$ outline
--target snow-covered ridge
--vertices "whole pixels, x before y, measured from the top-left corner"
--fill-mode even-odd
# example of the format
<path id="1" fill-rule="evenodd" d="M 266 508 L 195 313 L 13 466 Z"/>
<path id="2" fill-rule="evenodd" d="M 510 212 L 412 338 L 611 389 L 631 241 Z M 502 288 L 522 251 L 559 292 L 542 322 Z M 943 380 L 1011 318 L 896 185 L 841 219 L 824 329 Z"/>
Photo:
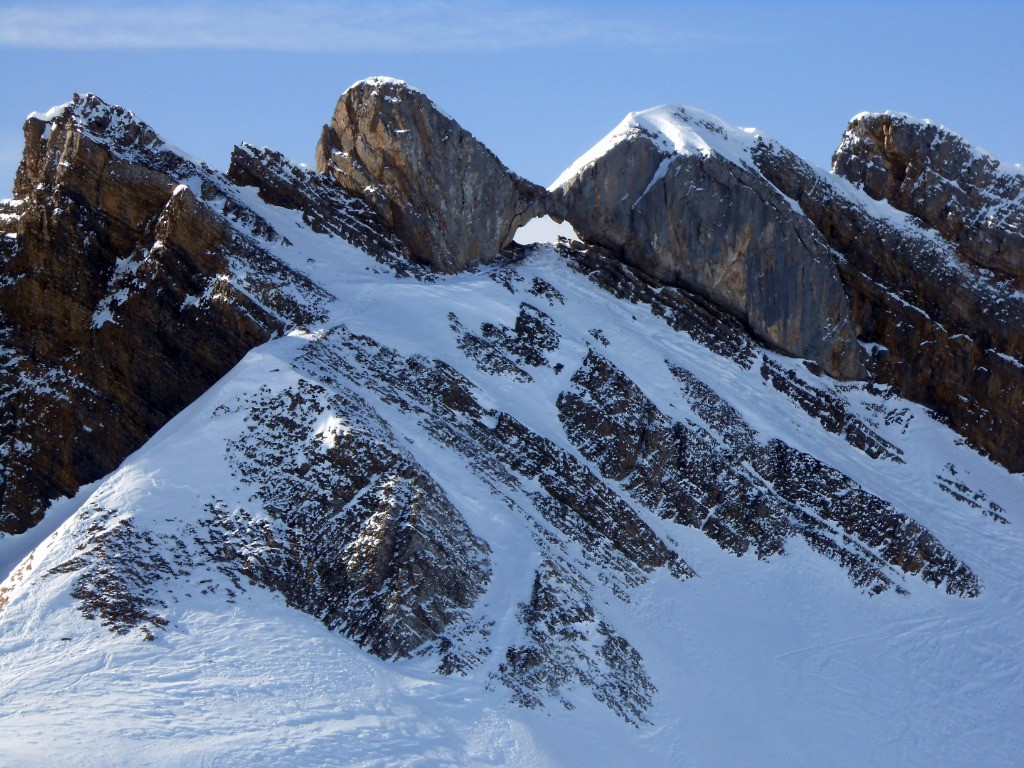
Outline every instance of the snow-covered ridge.
<path id="1" fill-rule="evenodd" d="M 738 164 L 749 165 L 750 151 L 759 139 L 770 139 L 756 128 L 742 128 L 731 125 L 715 115 L 691 106 L 677 105 L 663 105 L 627 115 L 611 132 L 572 164 L 548 188 L 552 191 L 562 186 L 621 142 L 643 136 L 649 139 L 665 156 L 700 154 L 706 156 L 718 154 Z"/>
<path id="2" fill-rule="evenodd" d="M 735 126 L 707 111 L 684 105 L 664 105 L 628 114 L 612 131 L 566 169 L 548 189 L 554 191 L 565 185 L 623 141 L 644 137 L 652 142 L 666 158 L 648 183 L 647 192 L 668 172 L 668 167 L 674 157 L 699 154 L 706 157 L 714 154 L 763 176 L 753 156 L 754 151 L 789 152 L 786 148 L 772 136 L 756 128 Z M 958 258 L 954 247 L 935 230 L 924 225 L 917 217 L 896 208 L 884 200 L 875 200 L 859 187 L 826 169 L 800 160 L 823 184 L 834 188 L 839 195 L 853 202 L 873 218 L 882 220 L 909 237 L 922 238 L 942 254 L 945 266 L 988 292 L 994 305 L 1022 300 L 1021 292 L 1008 288 L 999 280 Z M 1013 166 L 972 145 L 960 135 L 930 120 L 917 118 L 902 112 L 860 112 L 850 122 L 883 114 L 913 125 L 934 126 L 958 142 L 976 158 L 995 164 L 999 173 L 1024 174 L 1021 165 Z M 804 216 L 798 202 L 782 193 L 795 213 Z"/>
<path id="3" fill-rule="evenodd" d="M 141 159 L 137 153 L 150 154 L 148 162 L 152 165 L 154 157 L 163 157 L 159 164 L 169 169 L 182 170 L 185 164 L 191 165 L 204 175 L 217 173 L 207 163 L 165 140 L 147 123 L 139 118 L 133 111 L 117 105 L 110 104 L 91 92 L 83 94 L 75 93 L 71 101 L 53 107 L 43 112 L 31 112 L 27 119 L 39 120 L 47 123 L 40 137 L 45 143 L 61 124 L 80 132 L 91 140 L 115 151 L 127 161 L 133 162 Z"/>
<path id="4" fill-rule="evenodd" d="M 906 463 L 869 459 L 840 436 L 823 432 L 796 403 L 766 384 L 759 370 L 714 353 L 641 305 L 618 300 L 575 271 L 552 249 L 539 249 L 511 268 L 491 267 L 426 284 L 366 270 L 374 261 L 351 248 L 325 256 L 328 240 L 302 228 L 296 213 L 258 203 L 249 201 L 266 220 L 294 235 L 296 246 L 278 251 L 296 268 L 318 275 L 333 295 L 329 322 L 255 348 L 241 364 L 77 505 L 81 510 L 36 555 L 13 593 L 0 625 L 0 713 L 21 737 L 11 752 L 25 765 L 44 765 L 90 733 L 98 749 L 81 763 L 97 766 L 130 748 L 158 766 L 247 760 L 254 765 L 338 764 L 338 743 L 346 743 L 346 758 L 370 765 L 421 765 L 420 756 L 438 754 L 451 765 L 568 766 L 584 762 L 636 766 L 684 765 L 706 755 L 760 756 L 764 764 L 799 764 L 800 757 L 847 767 L 867 744 L 965 767 L 969 756 L 997 759 L 1004 753 L 994 735 L 1011 732 L 1017 688 L 997 682 L 1011 672 L 1021 636 L 1005 617 L 1006 604 L 1020 605 L 1020 511 L 1007 508 L 1011 526 L 999 525 L 934 481 L 939 474 L 967 499 L 983 487 L 992 501 L 1010 504 L 1021 483 L 965 447 L 921 408 L 853 385 L 837 390 L 855 414 L 905 451 Z M 909 597 L 890 592 L 868 599 L 838 568 L 795 539 L 786 554 L 761 560 L 724 551 L 701 531 L 641 510 L 641 519 L 692 562 L 701 578 L 680 580 L 661 568 L 614 592 L 626 572 L 606 567 L 531 510 L 542 486 L 526 483 L 495 496 L 488 476 L 453 455 L 436 430 L 493 430 L 496 420 L 462 415 L 437 425 L 407 391 L 365 366 L 390 346 L 399 355 L 380 359 L 389 373 L 405 370 L 401 356 L 428 366 L 441 359 L 469 380 L 483 407 L 516 419 L 575 457 L 579 454 L 559 422 L 557 402 L 576 368 L 594 353 L 616 364 L 673 420 L 715 426 L 700 402 L 726 396 L 763 438 L 778 437 L 848 469 L 860 484 L 923 520 L 978 567 L 987 591 L 974 600 L 959 600 L 908 576 Z M 260 531 L 270 517 L 252 494 L 253 475 L 238 471 L 238 440 L 266 447 L 276 432 L 252 421 L 255 405 L 304 393 L 301 381 L 333 382 L 329 388 L 353 389 L 438 482 L 492 551 L 493 578 L 466 627 L 486 626 L 491 652 L 464 675 L 436 675 L 433 655 L 383 663 L 270 592 L 247 583 L 240 589 L 184 535 L 192 527 L 203 530 L 212 508 L 236 528 Z M 656 692 L 639 728 L 621 721 L 579 683 L 539 698 L 536 710 L 511 704 L 501 678 L 506 649 L 526 645 L 515 606 L 531 600 L 532 571 L 543 557 L 577 568 L 602 625 L 582 611 L 551 643 L 572 657 L 599 659 L 612 626 L 642 655 Z M 61 570 L 94 522 L 111 531 L 130 516 L 137 531 L 161 543 L 153 552 L 192 574 L 162 577 L 151 593 L 169 624 L 151 643 L 113 633 L 82 617 L 69 596 L 76 572 Z M 559 335 L 546 360 L 525 362 L 500 345 L 494 347 L 526 377 L 480 364 L 473 351 L 488 327 L 511 326 L 524 302 Z M 335 448 L 325 443 L 325 425 L 353 420 L 307 396 L 300 441 L 282 441 L 283 478 L 297 478 Z M 672 365 L 695 372 L 712 398 L 684 401 Z M 827 384 L 791 360 L 768 354 L 767 359 L 810 387 Z M 989 707 L 971 706 L 979 686 L 992 694 Z M 46 746 L 40 740 L 57 717 L 64 724 Z M 172 559 L 184 540 L 195 565 Z M 738 731 L 723 724 L 738 716 L 753 726 Z M 329 330 L 339 320 L 351 326 L 351 334 Z M 616 489 L 624 503 L 631 498 L 625 482 Z M 254 557 L 273 540 L 259 536 Z"/>

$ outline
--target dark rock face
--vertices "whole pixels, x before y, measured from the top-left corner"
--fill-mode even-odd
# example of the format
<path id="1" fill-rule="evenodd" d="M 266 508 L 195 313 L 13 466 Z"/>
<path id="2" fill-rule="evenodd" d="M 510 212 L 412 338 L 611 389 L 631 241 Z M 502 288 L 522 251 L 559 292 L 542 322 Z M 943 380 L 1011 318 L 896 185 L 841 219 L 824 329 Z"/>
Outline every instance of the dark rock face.
<path id="1" fill-rule="evenodd" d="M 536 708 L 551 700 L 559 700 L 564 706 L 573 707 L 567 692 L 573 685 L 581 685 L 593 691 L 595 696 L 626 721 L 635 724 L 649 722 L 645 712 L 651 705 L 657 690 L 645 671 L 642 657 L 599 613 L 587 595 L 587 585 L 564 566 L 546 559 L 536 571 L 530 598 L 520 609 L 519 618 L 524 627 L 524 642 L 508 648 L 498 671 L 499 679 L 513 692 L 513 700 L 525 707 Z M 601 638 L 594 652 L 585 656 L 577 649 L 590 637 Z"/>
<path id="2" fill-rule="evenodd" d="M 684 144 L 666 137 L 668 131 L 726 132 L 726 128 L 679 108 L 661 108 L 629 117 L 606 142 L 611 145 L 606 152 L 569 175 L 555 192 L 551 210 L 569 222 L 585 240 L 615 251 L 627 263 L 664 282 L 701 294 L 740 318 L 758 338 L 787 353 L 813 360 L 834 376 L 851 379 L 861 372 L 848 302 L 827 244 L 816 230 L 763 177 L 737 157 L 729 157 L 697 139 Z M 725 136 L 723 141 L 736 143 L 734 137 Z"/>
<path id="3" fill-rule="evenodd" d="M 1012 471 L 1024 471 L 1024 333 L 1024 301 L 1010 278 L 1001 278 L 959 255 L 962 250 L 917 220 L 878 206 L 856 188 L 820 172 L 775 142 L 761 142 L 752 153 L 759 169 L 772 184 L 796 202 L 842 259 L 837 262 L 852 309 L 859 339 L 875 346 L 866 366 L 874 379 L 894 386 L 901 395 L 935 409 L 957 431 Z"/>
<path id="4" fill-rule="evenodd" d="M 833 172 L 861 187 L 873 198 L 885 200 L 898 209 L 917 217 L 957 246 L 959 254 L 976 265 L 1013 277 L 1018 285 L 1024 284 L 1024 170 L 1009 167 L 972 146 L 959 136 L 939 126 L 900 115 L 887 113 L 859 115 L 852 120 L 833 158 Z"/>
<path id="5" fill-rule="evenodd" d="M 331 392 L 321 384 L 303 380 L 285 392 L 269 394 L 246 404 L 251 414 L 246 431 L 228 444 L 228 458 L 253 491 L 252 499 L 269 512 L 278 526 L 261 525 L 243 515 L 215 509 L 208 524 L 212 541 L 216 540 L 225 566 L 256 582 L 281 592 L 294 606 L 321 619 L 328 628 L 342 632 L 383 659 L 423 652 L 426 644 L 443 643 L 447 651 L 454 643 L 443 635 L 482 594 L 490 578 L 489 545 L 474 535 L 442 490 L 413 458 L 399 448 L 387 427 L 356 394 L 343 390 Z M 453 670 L 463 665 L 451 654 L 446 660 Z M 317 431 L 325 413 L 336 415 Z"/>
<path id="6" fill-rule="evenodd" d="M 687 371 L 675 368 L 682 393 L 712 430 L 693 423 L 672 423 L 624 374 L 592 351 L 572 379 L 573 387 L 559 396 L 559 413 L 567 433 L 584 456 L 598 465 L 604 478 L 621 483 L 640 504 L 678 522 L 700 528 L 725 549 L 741 555 L 751 550 L 760 558 L 782 553 L 787 539 L 800 534 L 814 549 L 841 562 L 857 585 L 878 594 L 894 585 L 889 566 L 917 574 L 954 594 L 977 595 L 979 588 L 978 578 L 939 543 L 932 534 L 878 498 L 868 494 L 840 472 L 775 438 L 763 443 L 735 409 Z"/>
<path id="7" fill-rule="evenodd" d="M 818 386 L 798 377 L 790 370 L 784 370 L 758 347 L 735 318 L 699 296 L 678 288 L 656 285 L 641 272 L 622 263 L 612 253 L 591 245 L 582 250 L 563 243 L 558 247 L 572 266 L 608 292 L 622 300 L 646 305 L 675 330 L 686 334 L 717 354 L 733 360 L 748 369 L 759 365 L 762 378 L 816 420 L 826 431 L 842 435 L 845 440 L 872 458 L 880 458 L 902 463 L 901 450 L 886 440 L 854 413 L 837 383 L 821 379 Z"/>
<path id="8" fill-rule="evenodd" d="M 504 513 L 527 521 L 541 561 L 534 571 L 534 590 L 518 612 L 525 633 L 520 643 L 504 649 L 485 644 L 486 650 L 468 654 L 471 658 L 496 651 L 502 654 L 497 678 L 513 691 L 514 699 L 525 706 L 542 706 L 551 695 L 571 706 L 574 686 L 582 685 L 615 712 L 630 722 L 642 722 L 655 688 L 638 653 L 618 631 L 594 596 L 593 568 L 599 569 L 609 599 L 629 600 L 628 589 L 643 584 L 656 569 L 664 569 L 680 581 L 694 576 L 694 571 L 644 520 L 642 512 L 623 500 L 576 456 L 536 433 L 507 413 L 485 409 L 478 401 L 479 392 L 471 382 L 442 361 L 402 355 L 380 343 L 338 327 L 303 356 L 301 368 L 333 386 L 362 386 L 406 413 L 414 414 L 418 423 L 437 445 L 454 453 L 489 490 L 491 502 Z M 503 336 L 492 336 L 480 341 L 505 355 Z M 467 655 L 456 653 L 466 664 Z"/>
<path id="9" fill-rule="evenodd" d="M 224 177 L 168 148 L 151 128 L 126 111 L 91 96 L 77 98 L 47 119 L 30 118 L 25 125 L 26 151 L 15 184 L 15 198 L 4 213 L 0 278 L 0 448 L 3 458 L 0 480 L 0 532 L 17 533 L 40 521 L 47 502 L 105 474 L 233 366 L 249 350 L 287 327 L 312 322 L 328 294 L 274 257 L 265 246 L 285 239 L 236 199 Z"/>
<path id="10" fill-rule="evenodd" d="M 518 228 L 543 212 L 546 190 L 513 174 L 484 145 L 436 107 L 426 96 L 401 82 L 384 78 L 374 78 L 356 83 L 341 96 L 330 125 L 325 126 L 316 151 L 318 172 L 331 174 L 346 191 L 366 201 L 398 235 L 413 259 L 438 271 L 450 273 L 490 260 L 511 243 Z"/>

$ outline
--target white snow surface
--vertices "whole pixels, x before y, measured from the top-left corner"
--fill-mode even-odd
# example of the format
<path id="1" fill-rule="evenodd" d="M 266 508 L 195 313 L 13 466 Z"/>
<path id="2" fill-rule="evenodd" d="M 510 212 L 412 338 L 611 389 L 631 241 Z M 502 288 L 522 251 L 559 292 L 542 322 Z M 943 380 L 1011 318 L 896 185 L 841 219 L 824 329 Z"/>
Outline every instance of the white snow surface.
<path id="1" fill-rule="evenodd" d="M 571 240 L 579 240 L 578 236 L 571 224 L 566 221 L 559 223 L 555 222 L 549 215 L 532 219 L 521 227 L 517 232 L 514 238 L 515 242 L 525 245 L 537 243 L 556 243 L 559 237 L 565 237 Z"/>
<path id="2" fill-rule="evenodd" d="M 642 135 L 647 136 L 665 156 L 699 154 L 706 156 L 715 153 L 741 165 L 750 165 L 749 154 L 758 137 L 769 140 L 768 136 L 754 128 L 742 128 L 731 125 L 711 113 L 690 106 L 678 105 L 664 105 L 642 111 L 630 113 L 606 136 L 574 162 L 550 185 L 549 190 L 555 190 L 571 180 L 621 142 Z"/>
<path id="3" fill-rule="evenodd" d="M 26 119 L 37 119 L 48 122 L 53 120 L 62 114 L 64 111 L 74 103 L 69 101 L 59 105 L 54 106 L 44 112 L 34 111 L 28 114 Z"/>
<path id="4" fill-rule="evenodd" d="M 516 267 L 512 290 L 493 278 L 500 265 L 426 282 L 393 276 L 360 251 L 309 231 L 298 213 L 265 205 L 252 188 L 237 194 L 292 242 L 274 253 L 334 295 L 324 326 L 291 333 L 251 351 L 224 379 L 174 419 L 108 478 L 51 508 L 45 525 L 63 522 L 16 565 L 25 544 L 18 538 L 0 540 L 0 562 L 10 598 L 0 617 L 0 765 L 21 766 L 694 766 L 1019 766 L 1024 745 L 1024 480 L 976 454 L 917 404 L 882 397 L 857 384 L 844 385 L 854 412 L 904 452 L 905 464 L 871 459 L 819 425 L 751 370 L 713 353 L 641 306 L 620 302 L 569 268 L 553 248 L 540 246 Z M 621 634 L 641 653 L 658 691 L 646 725 L 629 726 L 583 690 L 570 711 L 555 702 L 534 710 L 517 707 L 491 676 L 500 659 L 494 654 L 466 676 L 438 676 L 430 659 L 383 662 L 262 588 L 251 588 L 232 602 L 220 583 L 168 608 L 168 627 L 152 642 L 113 634 L 81 616 L 69 594 L 74 574 L 44 575 L 76 552 L 90 502 L 117 509 L 147 531 L 175 531 L 195 520 L 211 496 L 241 504 L 224 447 L 244 427 L 245 413 L 235 407 L 262 388 L 281 389 L 303 375 L 291 363 L 339 323 L 408 354 L 443 359 L 479 386 L 482 405 L 501 409 L 576 456 L 559 422 L 554 402 L 600 330 L 609 343 L 598 348 L 672 418 L 700 420 L 682 400 L 666 360 L 687 369 L 732 403 L 761 435 L 777 437 L 830 463 L 928 528 L 979 575 L 984 590 L 974 599 L 952 597 L 908 575 L 908 597 L 890 591 L 873 598 L 855 589 L 840 566 L 792 539 L 788 555 L 765 560 L 729 555 L 700 531 L 649 516 L 645 520 L 697 570 L 698 578 L 680 581 L 660 570 L 622 601 L 600 591 L 593 597 Z M 491 644 L 499 649 L 515 642 L 517 606 L 528 597 L 537 550 L 524 521 L 491 504 L 481 482 L 405 413 L 366 393 L 393 432 L 402 437 L 492 551 L 493 579 L 476 609 L 496 620 Z M 512 325 L 534 277 L 553 285 L 566 300 L 544 305 L 563 341 L 550 358 L 565 370 L 538 369 L 530 384 L 483 372 L 459 348 L 447 317 L 453 311 L 468 328 L 488 321 Z M 958 478 L 1004 508 L 1009 524 L 1002 525 L 941 490 L 934 479 L 953 464 Z M 673 121 L 672 145 L 691 151 L 721 151 L 713 137 L 699 140 Z M 675 118 L 661 110 L 631 116 L 635 128 Z M 729 151 L 742 152 L 748 134 L 727 132 L 721 140 Z M 778 364 L 813 380 L 797 361 L 776 356 Z M 325 413 L 319 431 L 342 427 Z"/>

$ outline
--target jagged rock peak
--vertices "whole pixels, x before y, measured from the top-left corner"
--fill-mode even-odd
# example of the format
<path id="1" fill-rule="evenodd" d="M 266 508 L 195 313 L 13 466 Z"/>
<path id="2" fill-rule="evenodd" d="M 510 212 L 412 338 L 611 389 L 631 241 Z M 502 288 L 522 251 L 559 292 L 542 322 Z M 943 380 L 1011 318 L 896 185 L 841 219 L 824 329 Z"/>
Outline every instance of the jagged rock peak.
<path id="1" fill-rule="evenodd" d="M 474 264 L 489 261 L 511 242 L 520 225 L 543 213 L 546 190 L 515 175 L 485 146 L 442 111 L 426 95 L 397 79 L 377 77 L 356 82 L 341 95 L 330 124 L 324 127 L 316 152 L 317 171 L 330 174 L 349 192 L 365 200 L 396 232 L 413 258 L 441 272 L 455 272 Z"/>
<path id="2" fill-rule="evenodd" d="M 1024 282 L 1024 169 L 998 160 L 941 125 L 900 113 L 864 113 L 853 117 L 833 158 L 833 172 L 862 187 L 873 198 L 886 200 L 895 207 L 919 218 L 957 246 L 961 256 L 976 264 Z"/>
<path id="3" fill-rule="evenodd" d="M 815 361 L 831 375 L 851 379 L 861 372 L 851 312 L 828 244 L 806 218 L 759 171 L 750 154 L 766 140 L 752 129 L 738 129 L 701 110 L 670 105 L 630 114 L 612 132 L 568 169 L 552 186 L 551 215 L 569 221 L 585 240 L 615 251 L 627 263 L 664 282 L 690 289 L 717 303 L 746 323 L 754 334 L 781 351 Z"/>
<path id="4" fill-rule="evenodd" d="M 130 112 L 91 95 L 75 96 L 71 102 L 28 118 L 24 128 L 26 144 L 12 199 L 0 221 L 0 441 L 0 533 L 20 533 L 40 521 L 48 502 L 108 473 L 167 421 L 224 375 L 247 351 L 288 327 L 311 322 L 330 295 L 270 253 L 286 240 L 237 196 L 237 190 L 220 174 L 169 145 Z"/>
<path id="5" fill-rule="evenodd" d="M 71 167 L 57 162 L 47 164 L 47 158 L 52 159 L 62 152 L 80 153 L 82 138 L 107 146 L 121 154 L 142 152 L 153 155 L 166 155 L 166 165 L 175 166 L 186 159 L 198 165 L 202 165 L 164 142 L 151 127 L 125 108 L 109 104 L 94 94 L 81 95 L 76 93 L 71 101 L 54 107 L 44 113 L 34 112 L 28 115 L 24 127 L 26 147 L 15 178 L 14 193 L 16 197 L 23 196 L 46 177 L 53 182 L 60 180 L 62 170 Z M 55 135 L 60 144 L 54 147 L 48 146 Z M 146 158 L 152 163 L 153 156 Z"/>

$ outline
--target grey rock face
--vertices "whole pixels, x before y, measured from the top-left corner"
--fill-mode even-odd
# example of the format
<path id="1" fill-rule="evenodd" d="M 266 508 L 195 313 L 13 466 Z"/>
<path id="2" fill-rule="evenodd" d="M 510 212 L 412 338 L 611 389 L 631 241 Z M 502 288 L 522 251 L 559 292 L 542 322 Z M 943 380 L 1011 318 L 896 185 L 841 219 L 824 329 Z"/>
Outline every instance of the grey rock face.
<path id="1" fill-rule="evenodd" d="M 872 379 L 894 386 L 902 396 L 934 408 L 955 430 L 1012 471 L 1024 470 L 1024 335 L 1024 302 L 1011 277 L 1001 276 L 962 257 L 963 248 L 942 239 L 925 221 L 878 204 L 855 186 L 820 171 L 774 142 L 762 142 L 751 151 L 759 170 L 778 189 L 793 200 L 843 258 L 837 263 L 852 306 L 859 339 L 876 346 L 866 365 Z M 985 218 L 977 210 L 970 217 Z"/>
<path id="2" fill-rule="evenodd" d="M 959 136 L 937 125 L 896 114 L 860 114 L 852 120 L 833 158 L 833 172 L 862 187 L 873 198 L 886 200 L 895 207 L 919 218 L 958 247 L 960 255 L 980 266 L 990 268 L 1024 281 L 1024 170 L 1009 167 L 972 146 Z"/>
<path id="3" fill-rule="evenodd" d="M 426 96 L 402 82 L 385 78 L 372 78 L 353 85 L 340 98 L 330 125 L 325 126 L 316 151 L 317 171 L 331 174 L 347 191 L 365 200 L 393 228 L 414 259 L 442 272 L 452 273 L 474 264 L 487 262 L 511 242 L 520 225 L 543 213 L 546 191 L 514 174 L 478 140 L 442 112 Z"/>
<path id="4" fill-rule="evenodd" d="M 715 119 L 674 107 L 653 110 L 630 117 L 607 139 L 609 150 L 570 174 L 553 193 L 552 215 L 568 220 L 585 240 L 617 252 L 625 262 L 662 281 L 687 288 L 719 304 L 746 323 L 756 336 L 784 352 L 814 360 L 833 376 L 855 378 L 860 371 L 850 310 L 830 250 L 814 227 L 787 200 L 741 158 L 714 150 L 697 137 L 691 145 L 674 145 L 662 130 L 684 132 L 723 133 L 723 144 L 740 146 Z"/>

